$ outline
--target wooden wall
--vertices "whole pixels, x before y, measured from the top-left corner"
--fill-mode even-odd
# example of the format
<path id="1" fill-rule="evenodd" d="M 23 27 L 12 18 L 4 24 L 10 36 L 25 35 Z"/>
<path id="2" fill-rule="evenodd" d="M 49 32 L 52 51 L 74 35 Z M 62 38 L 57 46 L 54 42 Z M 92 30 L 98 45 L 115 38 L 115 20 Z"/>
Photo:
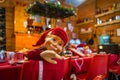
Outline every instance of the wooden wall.
<path id="1" fill-rule="evenodd" d="M 77 19 L 78 23 L 77 22 L 76 27 L 78 31 L 79 37 L 81 41 L 85 41 L 91 38 L 92 35 L 95 34 L 94 41 L 95 41 L 94 45 L 92 45 L 93 48 L 97 48 L 97 46 L 99 43 L 99 36 L 105 34 L 113 34 L 111 37 L 111 42 L 116 43 L 120 45 L 120 37 L 116 36 L 116 29 L 119 28 L 120 28 L 120 24 L 108 25 L 100 27 L 95 27 L 96 21 L 95 14 L 96 16 L 96 8 L 98 7 L 102 9 L 103 10 L 110 9 L 108 8 L 112 7 L 113 4 L 117 2 L 120 2 L 120 0 L 87 0 L 86 2 L 79 6 L 78 17 Z M 81 28 L 85 28 L 85 29 L 91 26 L 92 28 L 92 33 L 83 33 L 82 35 L 80 30 Z M 89 18 L 93 20 L 94 21 L 88 24 L 80 25 L 81 22 L 79 21 L 81 21 L 85 18 Z M 111 31 L 112 31 L 112 33 L 108 33 Z M 120 12 L 117 13 L 120 14 Z"/>
<path id="2" fill-rule="evenodd" d="M 14 15 L 13 11 L 14 13 L 14 8 L 6 8 L 6 49 L 10 51 L 13 51 L 14 49 L 14 44 L 15 40 L 14 35 L 14 21 L 13 23 L 14 19 Z"/>
<path id="3" fill-rule="evenodd" d="M 14 24 L 15 28 L 14 26 L 14 32 L 16 32 L 20 33 L 18 32 L 22 33 L 26 33 L 27 32 L 27 28 L 25 28 L 24 23 L 26 21 L 27 21 L 28 16 L 25 11 L 25 7 L 24 6 L 16 5 L 14 11 Z"/>
<path id="4" fill-rule="evenodd" d="M 94 32 L 95 17 L 95 0 L 86 0 L 86 2 L 85 2 L 77 8 L 80 10 L 78 10 L 77 21 L 76 26 L 75 27 L 77 28 L 78 34 L 79 39 L 80 37 L 81 42 L 85 42 L 89 40 L 92 36 L 93 34 L 92 32 L 88 32 L 88 28 L 92 28 L 92 31 Z M 91 22 L 85 23 L 87 22 L 83 20 L 88 19 L 90 19 L 87 21 L 93 21 Z M 83 32 L 81 32 L 81 28 L 82 29 L 86 30 Z M 94 47 L 97 45 L 92 46 Z"/>
<path id="5" fill-rule="evenodd" d="M 106 35 L 108 34 L 108 35 L 112 34 L 113 34 L 111 37 L 111 42 L 112 42 L 116 43 L 120 45 L 120 37 L 117 36 L 116 31 L 117 28 L 120 28 L 120 23 L 118 24 L 110 25 L 102 26 L 104 27 L 99 27 L 97 28 L 96 33 L 98 36 L 98 37 L 103 34 L 107 34 Z M 114 4 L 118 2 L 120 2 L 120 0 L 104 0 L 106 1 L 102 0 L 97 0 L 96 2 L 96 6 L 103 10 L 106 10 L 112 7 L 113 5 Z M 120 16 L 120 11 L 116 14 L 119 14 Z M 109 34 L 109 30 L 110 31 L 112 32 Z M 109 17 L 110 17 L 113 15 L 111 14 Z M 115 15 L 115 14 L 116 13 L 112 14 Z"/>
<path id="6" fill-rule="evenodd" d="M 85 18 L 89 18 L 93 19 L 95 14 L 95 0 L 87 0 L 77 8 L 79 9 L 78 12 L 78 16 L 77 14 L 78 20 L 81 20 Z"/>
<path id="7" fill-rule="evenodd" d="M 106 9 L 114 3 L 120 1 L 118 0 L 85 0 L 87 1 L 78 7 L 78 11 L 77 16 L 73 16 L 69 18 L 65 19 L 62 20 L 63 23 L 62 24 L 63 27 L 67 27 L 67 22 L 69 22 L 70 21 L 74 27 L 74 31 L 75 31 L 78 33 L 78 37 L 82 40 L 80 41 L 85 41 L 89 39 L 90 39 L 93 34 L 96 34 L 97 37 L 94 38 L 95 43 L 94 44 L 92 47 L 96 47 L 99 42 L 98 40 L 98 36 L 102 34 L 107 31 L 112 30 L 114 29 L 114 33 L 113 31 L 114 36 L 111 37 L 112 41 L 112 42 L 116 42 L 116 43 L 120 44 L 120 37 L 116 36 L 116 28 L 120 28 L 120 24 L 117 24 L 113 26 L 111 25 L 112 26 L 101 27 L 97 28 L 94 26 L 96 22 L 95 16 L 96 10 L 96 6 L 97 6 L 103 9 L 103 8 Z M 0 3 L 0 7 L 5 7 L 6 9 L 6 38 L 7 42 L 6 45 L 7 43 L 6 47 L 7 45 L 7 50 L 11 50 L 9 51 L 15 50 L 15 41 L 14 30 L 15 32 L 18 31 L 26 31 L 26 29 L 24 27 L 23 23 L 20 22 L 23 21 L 27 18 L 22 16 L 24 16 L 24 7 L 18 7 L 20 6 L 16 7 L 16 8 L 18 11 L 16 12 L 15 10 L 16 0 L 5 0 L 5 2 L 4 3 Z M 92 33 L 81 34 L 80 32 L 81 28 L 85 28 L 86 30 L 90 27 L 92 27 Z M 80 25 L 79 26 L 80 21 L 82 21 L 86 18 L 88 18 L 92 20 L 94 21 L 88 24 Z M 22 2 L 22 6 L 25 3 L 31 3 L 29 2 L 33 0 L 27 1 L 29 0 L 25 0 Z M 68 31 L 67 31 L 69 36 L 69 40 L 71 37 L 71 33 Z M 14 21 L 15 17 L 15 16 L 19 16 L 19 18 L 15 20 Z M 16 25 L 17 27 L 17 28 L 15 27 Z M 76 23 L 77 21 L 77 25 Z M 106 31 L 103 31 L 104 30 Z"/>
<path id="8" fill-rule="evenodd" d="M 16 36 L 15 38 L 16 34 L 15 36 L 16 31 L 18 33 L 26 33 L 27 31 L 27 30 L 24 26 L 24 21 L 26 21 L 28 17 L 28 14 L 27 16 L 25 12 L 25 8 L 26 6 L 24 5 L 27 5 L 34 1 L 35 0 L 28 0 L 30 1 L 26 0 L 22 1 L 22 2 L 18 0 L 20 2 L 18 5 L 17 0 L 5 0 L 5 2 L 1 3 L 0 2 L 0 7 L 5 7 L 6 11 L 6 15 L 5 13 L 6 17 L 6 48 L 8 51 L 12 51 L 16 50 L 16 44 L 17 46 L 16 41 Z M 66 23 L 70 21 L 70 19 L 73 24 L 76 23 L 72 20 L 74 20 L 73 18 L 75 17 L 71 18 L 73 19 L 67 18 L 63 20 L 62 19 L 62 23 L 61 26 L 66 27 L 67 25 Z M 23 46 L 24 48 L 24 45 Z"/>

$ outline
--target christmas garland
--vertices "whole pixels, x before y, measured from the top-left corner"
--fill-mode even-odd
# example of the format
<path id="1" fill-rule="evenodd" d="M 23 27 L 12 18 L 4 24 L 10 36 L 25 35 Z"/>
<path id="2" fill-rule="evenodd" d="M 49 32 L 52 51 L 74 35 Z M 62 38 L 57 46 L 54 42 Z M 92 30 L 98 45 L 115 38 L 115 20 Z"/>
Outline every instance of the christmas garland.
<path id="1" fill-rule="evenodd" d="M 60 18 L 60 19 L 69 17 L 75 15 L 76 15 L 75 8 L 65 8 L 58 4 L 56 4 L 48 2 L 46 3 L 34 2 L 34 3 L 28 6 L 27 5 L 26 11 L 28 14 L 37 15 L 38 15 L 51 18 Z"/>

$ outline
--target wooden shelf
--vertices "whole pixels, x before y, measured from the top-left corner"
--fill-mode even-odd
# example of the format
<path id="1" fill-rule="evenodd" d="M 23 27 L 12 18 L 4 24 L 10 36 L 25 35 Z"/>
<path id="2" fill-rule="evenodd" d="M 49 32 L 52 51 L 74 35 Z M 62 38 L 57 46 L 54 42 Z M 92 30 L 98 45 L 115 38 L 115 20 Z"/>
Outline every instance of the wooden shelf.
<path id="1" fill-rule="evenodd" d="M 111 14 L 117 12 L 119 12 L 120 10 L 120 9 L 115 9 L 117 10 L 114 10 L 103 13 L 96 15 L 95 18 L 101 17 L 106 15 Z"/>
<path id="2" fill-rule="evenodd" d="M 120 20 L 114 20 L 110 22 L 106 22 L 101 24 L 96 24 L 95 27 L 103 26 L 108 25 L 117 24 L 115 23 L 120 23 Z"/>
<path id="3" fill-rule="evenodd" d="M 93 20 L 89 20 L 89 21 L 78 23 L 77 26 L 78 26 L 90 23 L 95 22 Z"/>
<path id="4" fill-rule="evenodd" d="M 88 34 L 93 32 L 91 31 L 85 31 L 83 32 L 79 33 L 81 34 Z"/>

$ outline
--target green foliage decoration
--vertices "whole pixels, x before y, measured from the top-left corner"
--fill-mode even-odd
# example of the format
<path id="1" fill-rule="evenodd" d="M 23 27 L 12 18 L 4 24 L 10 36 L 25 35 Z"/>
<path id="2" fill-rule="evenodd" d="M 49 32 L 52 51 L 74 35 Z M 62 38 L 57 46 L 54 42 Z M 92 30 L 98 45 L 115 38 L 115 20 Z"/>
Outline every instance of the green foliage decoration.
<path id="1" fill-rule="evenodd" d="M 49 2 L 42 3 L 35 1 L 37 2 L 33 2 L 35 3 L 28 5 L 30 6 L 25 7 L 27 8 L 25 9 L 28 14 L 37 15 L 38 15 L 50 18 L 57 18 L 61 19 L 66 18 L 71 16 L 76 15 L 76 9 L 74 8 L 65 8 L 58 4 L 56 4 Z"/>

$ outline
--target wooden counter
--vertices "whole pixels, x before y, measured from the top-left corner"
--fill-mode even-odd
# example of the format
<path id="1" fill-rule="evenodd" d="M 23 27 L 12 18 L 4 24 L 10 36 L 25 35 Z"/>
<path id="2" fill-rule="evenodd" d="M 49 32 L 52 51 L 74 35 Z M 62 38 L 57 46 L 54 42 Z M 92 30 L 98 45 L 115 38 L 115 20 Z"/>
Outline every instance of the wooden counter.
<path id="1" fill-rule="evenodd" d="M 23 48 L 32 49 L 37 48 L 32 46 L 33 45 L 34 45 L 40 37 L 40 34 L 31 34 L 19 33 L 15 33 L 15 50 L 17 51 L 23 49 Z"/>

